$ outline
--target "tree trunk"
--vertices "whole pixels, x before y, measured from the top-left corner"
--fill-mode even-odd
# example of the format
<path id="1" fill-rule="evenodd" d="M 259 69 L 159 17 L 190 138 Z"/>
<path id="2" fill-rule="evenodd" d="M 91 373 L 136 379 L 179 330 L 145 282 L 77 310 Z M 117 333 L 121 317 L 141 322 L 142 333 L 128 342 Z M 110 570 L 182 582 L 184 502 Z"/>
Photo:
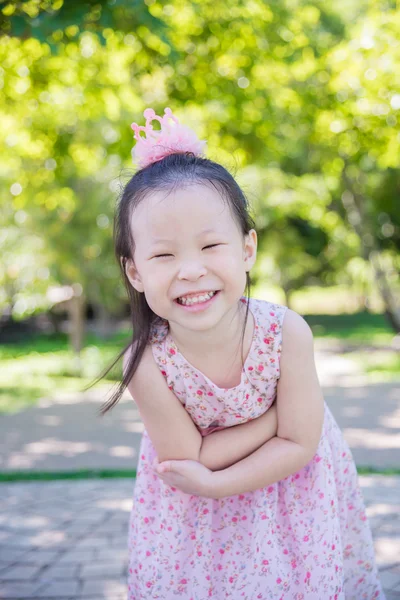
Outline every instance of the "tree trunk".
<path id="1" fill-rule="evenodd" d="M 380 254 L 376 251 L 370 251 L 369 258 L 374 269 L 375 280 L 376 280 L 381 296 L 385 304 L 384 312 L 387 319 L 397 334 L 400 333 L 400 312 L 399 307 L 396 306 L 396 302 L 394 296 L 386 278 L 386 274 L 380 262 Z"/>
<path id="2" fill-rule="evenodd" d="M 107 339 L 112 335 L 114 330 L 114 326 L 112 318 L 109 313 L 103 305 L 99 303 L 100 304 L 94 304 L 95 311 L 95 315 L 96 333 L 103 339 Z"/>
<path id="3" fill-rule="evenodd" d="M 285 303 L 285 305 L 289 308 L 290 308 L 291 298 L 290 289 L 286 288 L 284 284 L 282 284 L 282 288 L 284 293 Z"/>
<path id="4" fill-rule="evenodd" d="M 388 282 L 386 273 L 380 262 L 380 254 L 378 244 L 370 226 L 367 220 L 367 214 L 365 209 L 366 203 L 365 197 L 360 194 L 354 192 L 352 188 L 352 183 L 346 174 L 344 169 L 342 176 L 345 190 L 342 196 L 342 203 L 346 213 L 349 222 L 360 239 L 363 255 L 368 257 L 371 263 L 380 294 L 384 304 L 384 311 L 387 318 L 396 333 L 400 333 L 400 308 L 397 304 L 393 293 Z"/>
<path id="5" fill-rule="evenodd" d="M 70 345 L 74 353 L 74 366 L 80 373 L 82 369 L 81 353 L 84 344 L 85 326 L 85 314 L 86 300 L 80 287 L 76 286 L 76 292 L 69 302 L 69 314 L 71 327 L 70 328 Z"/>
<path id="6" fill-rule="evenodd" d="M 370 314 L 369 299 L 369 295 L 368 282 L 362 279 L 356 293 L 357 293 L 359 309 L 361 312 L 365 311 Z"/>

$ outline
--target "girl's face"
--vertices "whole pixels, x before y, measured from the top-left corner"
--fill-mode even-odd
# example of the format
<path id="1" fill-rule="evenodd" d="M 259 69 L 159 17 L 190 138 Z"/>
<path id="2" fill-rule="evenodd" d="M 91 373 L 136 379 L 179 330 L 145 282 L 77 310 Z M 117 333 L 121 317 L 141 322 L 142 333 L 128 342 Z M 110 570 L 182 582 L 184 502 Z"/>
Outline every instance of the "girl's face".
<path id="1" fill-rule="evenodd" d="M 193 183 L 168 194 L 162 191 L 156 192 L 145 198 L 133 212 L 131 224 L 135 246 L 133 261 L 127 260 L 126 272 L 130 282 L 137 291 L 144 292 L 148 304 L 157 315 L 180 327 L 203 331 L 213 327 L 231 310 L 236 310 L 246 285 L 246 271 L 250 271 L 256 259 L 257 236 L 254 229 L 244 239 L 227 205 L 215 188 Z M 177 302 L 177 298 L 190 293 L 220 290 L 203 310 L 188 310 Z"/>

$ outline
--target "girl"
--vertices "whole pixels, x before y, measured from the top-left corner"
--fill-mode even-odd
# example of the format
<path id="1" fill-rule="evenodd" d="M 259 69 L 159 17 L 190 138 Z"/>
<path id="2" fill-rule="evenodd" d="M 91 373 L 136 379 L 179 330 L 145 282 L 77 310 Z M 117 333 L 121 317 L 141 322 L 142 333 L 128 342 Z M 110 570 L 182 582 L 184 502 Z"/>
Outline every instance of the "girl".
<path id="1" fill-rule="evenodd" d="M 129 600 L 205 600 L 209 598 L 239 600 L 362 600 L 384 599 L 374 559 L 373 542 L 351 452 L 323 398 L 316 373 L 311 329 L 299 314 L 279 304 L 249 298 L 250 271 L 256 260 L 257 237 L 244 194 L 232 176 L 221 165 L 201 156 L 204 146 L 190 129 L 181 126 L 168 108 L 162 118 L 147 108 L 145 128 L 134 124 L 136 141 L 134 156 L 140 168 L 124 188 L 116 216 L 116 249 L 131 302 L 134 338 L 124 356 L 124 377 L 119 391 L 102 411 L 108 410 L 119 398 L 126 384 L 138 407 L 144 423 L 129 531 Z M 154 132 L 151 123 L 156 118 L 162 127 Z"/>

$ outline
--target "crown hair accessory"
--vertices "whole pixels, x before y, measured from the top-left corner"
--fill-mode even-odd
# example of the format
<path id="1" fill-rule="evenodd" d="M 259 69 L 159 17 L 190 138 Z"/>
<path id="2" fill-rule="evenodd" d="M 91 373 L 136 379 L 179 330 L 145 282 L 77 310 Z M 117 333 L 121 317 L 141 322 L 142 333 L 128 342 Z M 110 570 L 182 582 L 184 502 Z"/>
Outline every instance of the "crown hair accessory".
<path id="1" fill-rule="evenodd" d="M 178 120 L 173 114 L 170 108 L 165 108 L 163 117 L 158 116 L 153 109 L 147 108 L 143 114 L 146 120 L 145 126 L 140 126 L 136 123 L 132 123 L 131 127 L 135 131 L 134 136 L 136 143 L 132 151 L 133 162 L 137 164 L 139 168 L 143 168 L 154 162 L 160 160 L 166 156 L 178 152 L 191 152 L 198 156 L 202 155 L 207 142 L 199 140 L 195 132 L 188 127 L 180 124 Z M 154 120 L 160 121 L 161 130 L 153 130 L 152 121 Z M 141 135 L 142 130 L 145 134 L 145 137 Z"/>

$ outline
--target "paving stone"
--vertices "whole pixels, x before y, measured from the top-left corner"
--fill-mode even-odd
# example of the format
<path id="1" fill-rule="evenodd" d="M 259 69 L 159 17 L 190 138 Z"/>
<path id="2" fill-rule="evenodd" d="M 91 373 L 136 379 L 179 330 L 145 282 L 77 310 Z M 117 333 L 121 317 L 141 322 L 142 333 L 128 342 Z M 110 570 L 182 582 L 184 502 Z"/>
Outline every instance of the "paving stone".
<path id="1" fill-rule="evenodd" d="M 88 533 L 93 532 L 94 526 L 92 523 L 80 524 L 75 522 L 71 522 L 64 525 L 64 529 L 68 534 L 69 536 L 74 537 L 78 539 L 82 536 L 86 535 Z M 97 528 L 96 531 L 97 534 Z"/>
<path id="2" fill-rule="evenodd" d="M 14 561 L 21 558 L 23 556 L 28 554 L 27 548 L 14 548 L 7 546 L 0 546 L 0 561 Z"/>
<path id="3" fill-rule="evenodd" d="M 47 598 L 48 596 L 56 598 L 63 598 L 73 596 L 75 596 L 79 593 L 81 585 L 78 580 L 71 580 L 67 579 L 67 580 L 52 581 L 52 582 L 42 585 L 37 592 L 39 598 Z"/>
<path id="4" fill-rule="evenodd" d="M 54 579 L 60 579 L 77 578 L 81 566 L 70 562 L 70 564 L 54 565 L 45 568 L 41 573 L 40 579 L 42 580 L 45 579 L 50 581 Z"/>
<path id="5" fill-rule="evenodd" d="M 0 544 L 2 544 L 2 545 L 7 543 L 11 540 L 12 536 L 12 533 L 9 531 L 4 530 L 0 530 Z"/>
<path id="6" fill-rule="evenodd" d="M 386 521 L 386 522 L 381 523 L 381 525 L 376 530 L 376 536 L 383 535 L 390 537 L 394 537 L 397 538 L 400 527 L 394 528 L 393 526 L 393 522 Z"/>
<path id="7" fill-rule="evenodd" d="M 0 587 L 0 599 L 19 599 L 27 600 L 33 598 L 40 598 L 38 590 L 40 586 L 36 583 L 32 582 L 17 583 L 19 582 L 9 582 L 5 583 L 2 583 Z"/>
<path id="8" fill-rule="evenodd" d="M 51 564 L 62 554 L 62 549 L 56 548 L 52 550 L 35 549 L 23 555 L 23 562 L 27 564 L 44 566 Z"/>
<path id="9" fill-rule="evenodd" d="M 110 523 L 102 524 L 94 528 L 94 532 L 99 536 L 104 536 L 102 535 L 113 537 L 117 532 L 119 540 L 121 531 L 126 531 L 127 529 L 129 520 L 127 519 L 120 523 Z"/>
<path id="10" fill-rule="evenodd" d="M 119 578 L 123 576 L 124 572 L 124 566 L 121 562 L 103 563 L 98 563 L 96 560 L 96 564 L 82 565 L 80 572 L 80 577 L 85 580 L 94 578 L 98 579 L 102 579 L 110 577 L 114 577 Z"/>
<path id="11" fill-rule="evenodd" d="M 128 547 L 128 543 L 127 536 L 127 527 L 121 540 L 121 535 L 117 537 L 113 536 L 110 541 L 110 547 L 111 549 L 120 550 L 126 550 L 127 552 Z"/>
<path id="12" fill-rule="evenodd" d="M 126 593 L 126 583 L 117 579 L 110 579 L 94 580 L 84 581 L 81 593 L 82 596 L 88 595 L 93 595 L 100 600 L 104 598 L 111 598 L 116 595 L 121 595 Z"/>
<path id="13" fill-rule="evenodd" d="M 13 567 L 16 566 L 16 562 L 14 561 L 10 561 L 8 562 L 4 561 L 0 561 L 0 581 L 2 572 L 4 572 Z"/>
<path id="14" fill-rule="evenodd" d="M 8 525 L 9 519 L 11 519 L 14 515 L 14 513 L 10 511 L 7 512 L 3 511 L 1 515 L 0 513 L 0 525 L 2 529 L 6 528 Z"/>
<path id="15" fill-rule="evenodd" d="M 392 566 L 394 561 L 400 556 L 400 537 L 398 532 L 397 536 L 393 537 L 383 536 L 377 535 L 374 539 L 374 545 L 376 560 L 377 565 L 379 569 Z"/>
<path id="16" fill-rule="evenodd" d="M 97 553 L 97 560 L 103 562 L 112 562 L 116 560 L 120 561 L 127 560 L 128 556 L 128 548 L 127 546 L 122 549 L 114 548 L 107 548 L 99 549 Z"/>
<path id="17" fill-rule="evenodd" d="M 7 548 L 14 549 L 26 552 L 31 551 L 36 546 L 32 540 L 31 540 L 30 536 L 26 535 L 18 534 L 20 535 L 13 535 L 11 540 L 7 544 Z"/>
<path id="18" fill-rule="evenodd" d="M 106 547 L 110 545 L 110 541 L 108 536 L 95 537 L 93 536 L 88 536 L 76 543 L 76 549 L 93 548 L 102 548 Z"/>
<path id="19" fill-rule="evenodd" d="M 93 520 L 95 519 L 86 519 L 81 517 L 78 519 L 76 518 L 68 522 L 71 525 L 79 531 L 80 530 L 94 530 L 104 522 L 104 520 L 99 518 L 100 519 Z"/>
<path id="20" fill-rule="evenodd" d="M 380 571 L 379 575 L 380 575 L 381 582 L 383 587 L 390 590 L 394 588 L 399 584 L 400 584 L 400 573 L 396 573 L 391 570 L 385 570 L 384 572 Z"/>
<path id="21" fill-rule="evenodd" d="M 54 561 L 56 565 L 67 564 L 71 563 L 79 565 L 83 563 L 93 563 L 95 556 L 95 548 L 83 548 L 79 549 L 75 548 L 61 555 Z"/>
<path id="22" fill-rule="evenodd" d="M 0 581 L 16 581 L 18 582 L 26 580 L 31 580 L 36 578 L 42 567 L 38 566 L 27 565 L 22 562 L 16 566 L 12 567 L 1 573 L 0 577 Z"/>

